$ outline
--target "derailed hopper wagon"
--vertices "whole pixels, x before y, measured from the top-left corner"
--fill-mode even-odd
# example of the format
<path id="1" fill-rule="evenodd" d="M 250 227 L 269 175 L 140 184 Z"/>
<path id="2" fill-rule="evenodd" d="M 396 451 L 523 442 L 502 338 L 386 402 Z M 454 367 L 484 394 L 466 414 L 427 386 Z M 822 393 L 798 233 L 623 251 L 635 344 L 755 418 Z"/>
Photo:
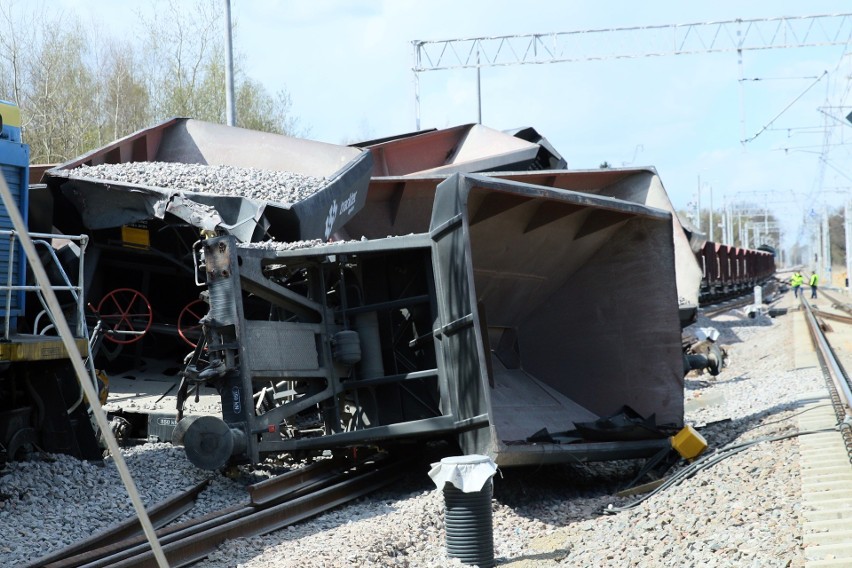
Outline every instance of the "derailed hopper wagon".
<path id="1" fill-rule="evenodd" d="M 132 422 L 132 437 L 153 436 L 169 441 L 174 420 L 174 404 L 158 403 L 166 393 L 173 392 L 204 309 L 194 277 L 193 249 L 201 234 L 230 234 L 242 243 L 273 238 L 281 240 L 326 239 L 353 215 L 365 198 L 372 162 L 370 153 L 364 150 L 184 118 L 175 118 L 129 135 L 46 172 L 45 187 L 37 191 L 39 218 L 62 234 L 85 233 L 90 241 L 83 275 L 86 293 L 83 305 L 94 307 L 80 314 L 92 328 L 100 319 L 108 333 L 94 363 L 109 376 L 112 398 L 121 407 L 121 416 Z M 149 404 L 129 405 L 122 392 L 134 397 L 152 393 Z"/>
<path id="2" fill-rule="evenodd" d="M 293 245 L 239 245 L 231 235 L 203 241 L 204 265 L 211 309 L 204 323 L 205 335 L 185 373 L 183 396 L 195 384 L 215 384 L 222 395 L 223 417 L 187 418 L 178 425 L 190 460 L 212 470 L 229 463 L 257 462 L 264 454 L 454 437 L 466 453 L 487 454 L 500 466 L 652 456 L 668 444 L 666 439 L 571 443 L 555 434 L 615 413 L 627 406 L 676 429 L 683 421 L 683 372 L 670 212 L 631 202 L 474 175 L 454 175 L 437 186 L 428 231 L 395 237 L 334 243 L 300 249 Z"/>
<path id="3" fill-rule="evenodd" d="M 197 318 L 183 327 L 181 317 L 198 302 L 198 289 L 193 278 L 192 247 L 201 234 L 233 234 L 241 243 L 274 238 L 281 240 L 326 239 L 356 212 L 365 198 L 372 158 L 363 150 L 183 118 L 174 118 L 116 141 L 46 172 L 46 191 L 40 192 L 52 223 L 63 232 L 86 232 L 91 238 L 85 276 L 89 295 L 86 301 L 111 307 L 110 298 L 125 312 L 153 315 L 128 321 L 134 330 L 149 330 L 133 349 L 126 348 L 122 356 L 103 363 L 111 369 L 140 368 L 139 354 L 146 358 L 182 361 L 186 353 L 185 331 L 197 325 Z M 296 191 L 310 177 L 317 185 L 309 190 Z M 130 292 L 138 293 L 131 305 Z M 288 179 L 298 180 L 289 188 Z"/>

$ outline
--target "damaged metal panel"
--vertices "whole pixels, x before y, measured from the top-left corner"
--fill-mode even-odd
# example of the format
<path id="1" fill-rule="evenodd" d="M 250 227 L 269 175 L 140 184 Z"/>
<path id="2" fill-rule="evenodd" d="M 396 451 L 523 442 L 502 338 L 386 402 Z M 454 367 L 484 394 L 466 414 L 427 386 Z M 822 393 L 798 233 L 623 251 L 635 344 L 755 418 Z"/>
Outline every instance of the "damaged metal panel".
<path id="1" fill-rule="evenodd" d="M 408 136 L 359 145 L 369 149 L 374 156 L 373 177 L 433 174 L 465 173 L 509 170 L 513 171 L 563 168 L 567 163 L 546 140 L 532 128 L 519 129 L 506 133 L 477 124 L 468 124 L 445 129 L 414 134 Z"/>
<path id="2" fill-rule="evenodd" d="M 53 177 L 64 177 L 68 175 L 69 182 L 63 186 L 63 192 L 71 201 L 79 204 L 82 221 L 87 228 L 95 230 L 122 226 L 153 218 L 162 219 L 166 213 L 170 213 L 200 229 L 213 231 L 223 223 L 222 219 L 214 208 L 192 201 L 179 192 L 113 182 L 106 183 L 87 179 L 73 179 L 65 172 L 53 172 Z"/>
<path id="3" fill-rule="evenodd" d="M 181 193 L 184 199 L 201 205 L 200 211 L 215 211 L 219 218 L 218 228 L 246 242 L 272 237 L 282 240 L 326 239 L 349 219 L 363 205 L 372 162 L 368 151 L 183 118 L 174 118 L 154 127 L 137 132 L 78 158 L 48 170 L 43 177 L 54 191 L 62 193 L 79 212 L 87 226 L 100 228 L 162 217 L 176 193 Z M 161 188 L 94 179 L 78 174 L 81 165 L 119 164 L 128 162 L 171 162 L 187 164 L 219 165 L 289 172 L 326 178 L 329 182 L 323 189 L 302 200 L 292 203 L 192 192 L 180 187 Z M 205 228 L 215 217 L 203 213 L 180 217 L 200 229 Z M 130 197 L 119 197 L 120 192 L 132 193 Z"/>

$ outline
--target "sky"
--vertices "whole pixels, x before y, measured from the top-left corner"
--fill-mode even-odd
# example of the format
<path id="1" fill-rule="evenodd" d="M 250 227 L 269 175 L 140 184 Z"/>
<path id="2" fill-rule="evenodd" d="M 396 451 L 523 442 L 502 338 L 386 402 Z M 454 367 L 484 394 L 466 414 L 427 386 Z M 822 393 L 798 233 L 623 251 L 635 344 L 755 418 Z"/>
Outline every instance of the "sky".
<path id="1" fill-rule="evenodd" d="M 655 167 L 676 209 L 722 208 L 723 203 L 748 203 L 781 219 L 785 245 L 809 239 L 824 208 L 838 208 L 852 197 L 852 125 L 844 119 L 852 109 L 852 54 L 848 45 L 746 51 L 740 67 L 736 53 L 699 54 L 485 68 L 480 73 L 482 124 L 500 130 L 530 125 L 548 139 L 573 169 L 595 169 L 604 161 L 615 167 Z M 234 46 L 248 75 L 272 92 L 287 90 L 306 138 L 339 144 L 415 131 L 416 123 L 412 41 L 453 39 L 736 20 L 852 13 L 849 1 L 810 0 L 806 2 L 778 0 L 691 2 L 676 1 L 438 0 L 230 0 L 235 29 Z M 476 70 L 419 72 L 420 128 L 444 128 L 478 121 Z M 134 34 L 132 11 L 154 9 L 155 2 L 111 0 L 50 0 L 53 5 L 77 16 L 83 24 Z M 596 33 L 587 45 L 594 51 L 625 40 L 623 32 Z M 844 42 L 852 35 L 852 16 L 841 28 Z M 653 47 L 642 42 L 624 48 L 638 52 Z"/>

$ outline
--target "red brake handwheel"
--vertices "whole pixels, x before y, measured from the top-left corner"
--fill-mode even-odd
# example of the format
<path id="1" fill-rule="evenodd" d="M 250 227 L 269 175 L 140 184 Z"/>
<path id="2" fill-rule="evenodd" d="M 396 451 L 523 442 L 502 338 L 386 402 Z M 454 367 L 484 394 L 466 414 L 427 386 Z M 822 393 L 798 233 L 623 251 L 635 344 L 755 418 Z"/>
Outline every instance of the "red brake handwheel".
<path id="1" fill-rule="evenodd" d="M 187 304 L 181 311 L 178 318 L 178 332 L 181 338 L 191 347 L 195 348 L 202 334 L 200 321 L 207 313 L 209 309 L 209 305 L 202 300 L 198 299 Z"/>
<path id="2" fill-rule="evenodd" d="M 102 298 L 96 309 L 100 320 L 106 325 L 108 330 L 115 332 L 106 334 L 105 339 L 118 344 L 130 344 L 140 340 L 151 327 L 153 319 L 153 313 L 149 300 L 140 292 L 130 288 L 119 288 L 112 291 Z"/>

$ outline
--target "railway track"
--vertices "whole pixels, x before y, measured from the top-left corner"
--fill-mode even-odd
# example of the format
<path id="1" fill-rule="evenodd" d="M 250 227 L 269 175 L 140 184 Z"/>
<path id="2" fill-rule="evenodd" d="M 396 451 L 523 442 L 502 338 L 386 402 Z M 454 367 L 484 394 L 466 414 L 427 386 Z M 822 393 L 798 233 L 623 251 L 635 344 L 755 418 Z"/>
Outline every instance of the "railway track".
<path id="1" fill-rule="evenodd" d="M 354 463 L 346 460 L 326 460 L 247 487 L 249 504 L 226 508 L 189 521 L 166 527 L 162 526 L 192 508 L 194 499 L 203 487 L 196 487 L 177 495 L 161 506 L 152 509 L 157 535 L 170 566 L 174 568 L 191 564 L 205 557 L 225 540 L 262 535 L 296 523 L 382 488 L 400 479 L 410 465 L 409 460 L 393 459 L 385 455 L 377 455 Z M 29 567 L 61 568 L 156 567 L 157 563 L 149 544 L 133 519 L 48 556 L 35 560 Z"/>
<path id="2" fill-rule="evenodd" d="M 838 355 L 826 336 L 821 318 L 830 318 L 852 324 L 852 319 L 812 307 L 807 299 L 803 299 L 804 317 L 826 381 L 831 405 L 811 404 L 811 411 L 799 415 L 799 430 L 811 430 L 838 427 L 839 431 L 800 438 L 804 535 L 806 567 L 852 566 L 852 532 L 849 528 L 852 512 L 852 414 L 850 405 L 852 398 L 849 377 Z M 827 296 L 837 307 L 839 302 Z"/>
<path id="3" fill-rule="evenodd" d="M 730 311 L 739 308 L 751 305 L 754 303 L 754 295 L 747 295 L 741 297 L 724 301 L 719 303 L 701 307 L 701 312 L 708 317 L 713 317 L 722 313 Z"/>
<path id="4" fill-rule="evenodd" d="M 831 301 L 832 305 L 832 309 L 843 312 L 846 315 L 838 315 L 838 314 L 825 311 L 820 311 L 828 317 L 848 323 L 852 323 L 852 304 L 830 292 L 826 292 L 824 289 L 819 292 L 821 296 Z"/>
<path id="5" fill-rule="evenodd" d="M 708 317 L 713 317 L 722 313 L 754 304 L 755 298 L 753 290 L 748 291 L 748 292 L 735 297 L 730 297 L 723 299 L 700 302 L 700 310 L 702 314 Z M 764 300 L 776 295 L 778 287 L 776 282 L 767 281 L 762 284 L 763 294 Z"/>

